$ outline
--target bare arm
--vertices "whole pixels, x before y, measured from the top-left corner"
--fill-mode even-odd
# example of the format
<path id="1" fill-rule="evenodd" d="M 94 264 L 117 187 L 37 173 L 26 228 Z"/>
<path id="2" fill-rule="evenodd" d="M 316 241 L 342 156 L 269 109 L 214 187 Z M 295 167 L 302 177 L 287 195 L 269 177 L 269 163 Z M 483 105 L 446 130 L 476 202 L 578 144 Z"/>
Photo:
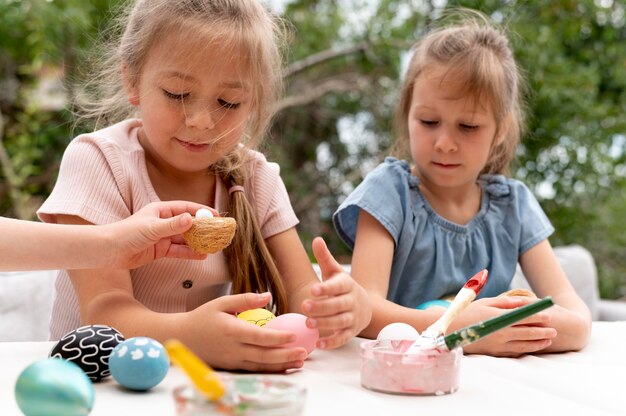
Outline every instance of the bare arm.
<path id="1" fill-rule="evenodd" d="M 0 250 L 3 254 L 0 258 L 0 270 L 76 269 L 94 267 L 134 268 L 163 257 L 171 257 L 193 259 L 203 259 L 207 256 L 195 253 L 184 244 L 180 235 L 191 227 L 191 215 L 201 208 L 209 208 L 196 203 L 180 201 L 151 203 L 127 219 L 108 225 L 87 227 L 74 225 L 48 224 L 4 218 L 0 218 Z"/>
<path id="2" fill-rule="evenodd" d="M 370 338 L 376 338 L 381 329 L 392 322 L 402 322 L 412 325 L 419 331 L 423 330 L 441 315 L 441 311 L 431 309 L 424 311 L 419 311 L 399 305 L 387 299 L 387 295 L 395 245 L 392 237 L 382 225 L 366 211 L 360 210 L 357 228 L 356 238 L 352 261 L 352 275 L 367 291 L 371 299 L 373 310 L 371 322 L 362 332 L 362 336 Z"/>
<path id="3" fill-rule="evenodd" d="M 545 350 L 546 352 L 578 350 L 584 347 L 588 341 L 591 329 L 591 315 L 588 308 L 572 287 L 560 265 L 548 240 L 544 240 L 524 253 L 519 260 L 522 270 L 532 288 L 539 297 L 552 296 L 555 306 L 545 311 L 551 316 L 551 326 L 557 330 L 557 335 L 550 346 Z"/>

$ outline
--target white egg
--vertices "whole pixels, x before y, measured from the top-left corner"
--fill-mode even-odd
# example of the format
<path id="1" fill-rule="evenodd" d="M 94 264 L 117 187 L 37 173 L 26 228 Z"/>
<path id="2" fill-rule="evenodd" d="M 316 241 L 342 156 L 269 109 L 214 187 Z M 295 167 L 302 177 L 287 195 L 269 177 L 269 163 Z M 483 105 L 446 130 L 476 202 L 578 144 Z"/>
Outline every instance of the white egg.
<path id="1" fill-rule="evenodd" d="M 204 208 L 200 208 L 196 213 L 195 217 L 198 219 L 203 218 L 213 218 L 214 216 L 210 210 Z"/>
<path id="2" fill-rule="evenodd" d="M 395 322 L 397 323 L 392 323 L 384 327 L 379 333 L 376 340 L 416 340 L 419 336 L 419 332 L 413 327 L 405 323 L 399 322 Z"/>

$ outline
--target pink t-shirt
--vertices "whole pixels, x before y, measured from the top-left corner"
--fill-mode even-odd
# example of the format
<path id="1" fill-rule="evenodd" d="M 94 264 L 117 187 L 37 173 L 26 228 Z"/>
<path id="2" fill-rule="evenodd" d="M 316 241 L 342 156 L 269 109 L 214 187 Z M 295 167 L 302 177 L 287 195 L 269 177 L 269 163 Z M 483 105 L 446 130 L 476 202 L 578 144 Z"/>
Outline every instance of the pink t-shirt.
<path id="1" fill-rule="evenodd" d="M 144 151 L 136 137 L 141 120 L 127 120 L 101 130 L 76 137 L 69 145 L 64 154 L 57 182 L 51 194 L 37 212 L 41 221 L 55 223 L 57 214 L 73 215 L 95 224 L 106 224 L 126 218 L 149 203 L 160 200 L 153 187 L 147 171 Z M 152 311 L 173 313 L 192 310 L 210 300 L 230 292 L 230 277 L 223 252 L 210 255 L 205 261 L 197 261 L 177 259 L 161 259 L 131 271 L 133 292 L 136 299 Z M 267 161 L 260 153 L 251 151 L 253 167 L 251 176 L 245 186 L 245 193 L 255 210 L 264 239 L 296 226 L 298 222 L 290 203 L 288 194 L 280 177 L 278 165 Z M 66 333 L 80 326 L 78 300 L 66 271 L 61 271 L 56 282 L 56 292 L 50 326 L 50 336 L 53 341 L 59 339 Z M 215 191 L 215 208 L 220 212 L 226 212 L 229 195 L 225 184 L 218 178 Z"/>

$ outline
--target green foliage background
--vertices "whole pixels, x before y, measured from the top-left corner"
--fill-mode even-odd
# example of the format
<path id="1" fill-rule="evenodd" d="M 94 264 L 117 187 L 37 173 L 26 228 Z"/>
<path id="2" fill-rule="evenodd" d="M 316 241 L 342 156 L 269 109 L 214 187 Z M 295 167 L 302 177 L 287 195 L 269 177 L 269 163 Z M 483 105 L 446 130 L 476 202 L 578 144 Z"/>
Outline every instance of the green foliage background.
<path id="1" fill-rule="evenodd" d="M 482 11 L 509 28 L 518 63 L 524 68 L 530 91 L 528 97 L 529 131 L 522 144 L 512 174 L 534 189 L 557 231 L 551 239 L 552 245 L 583 244 L 593 253 L 599 268 L 601 295 L 612 298 L 626 295 L 626 35 L 625 5 L 622 1 L 608 0 L 513 1 L 323 0 L 288 0 L 279 10 L 292 25 L 293 35 L 286 78 L 289 87 L 264 151 L 279 163 L 295 209 L 301 220 L 299 231 L 308 248 L 313 237 L 321 234 L 342 261 L 349 261 L 349 251 L 341 244 L 330 224 L 330 215 L 345 196 L 384 157 L 393 138 L 390 123 L 405 58 L 411 45 L 446 8 L 462 6 Z M 84 64 L 83 51 L 90 51 L 99 32 L 108 24 L 111 9 L 123 1 L 35 0 L 0 0 L 0 144 L 0 163 L 0 214 L 29 219 L 53 187 L 62 151 L 75 132 L 69 107 L 49 110 L 30 98 L 48 68 L 63 68 L 62 81 L 71 104 L 73 80 L 79 79 Z"/>

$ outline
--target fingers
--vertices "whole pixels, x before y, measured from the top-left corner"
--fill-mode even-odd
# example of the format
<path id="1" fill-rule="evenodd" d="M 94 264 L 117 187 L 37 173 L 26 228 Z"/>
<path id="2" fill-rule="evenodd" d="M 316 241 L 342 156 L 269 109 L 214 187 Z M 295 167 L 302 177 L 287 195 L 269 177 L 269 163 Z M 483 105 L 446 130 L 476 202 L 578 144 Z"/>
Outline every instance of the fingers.
<path id="1" fill-rule="evenodd" d="M 313 240 L 312 245 L 313 253 L 319 265 L 323 280 L 333 277 L 333 275 L 343 272 L 341 265 L 337 262 L 328 249 L 324 240 L 320 237 L 317 237 Z"/>
<path id="2" fill-rule="evenodd" d="M 240 349 L 238 354 L 242 359 L 236 368 L 251 371 L 279 372 L 295 368 L 301 368 L 308 355 L 306 349 L 299 347 L 280 347 L 296 340 L 296 335 L 292 332 L 259 327 L 253 324 L 239 320 L 236 324 L 231 326 L 231 330 L 224 335 L 240 342 Z"/>
<path id="3" fill-rule="evenodd" d="M 351 329 L 345 329 L 340 331 L 335 331 L 332 335 L 323 337 L 319 339 L 317 343 L 317 347 L 321 349 L 332 349 L 337 348 L 343 345 L 349 341 L 353 337 Z"/>
<path id="4" fill-rule="evenodd" d="M 321 317 L 333 315 L 344 311 L 348 311 L 354 309 L 354 298 L 350 296 L 334 296 L 326 298 L 313 300 L 309 299 L 303 301 L 301 309 L 308 317 Z"/>
<path id="5" fill-rule="evenodd" d="M 308 355 L 307 350 L 301 347 L 277 348 L 278 345 L 286 344 L 282 342 L 274 347 L 258 347 L 263 344 L 250 345 L 246 345 L 243 350 L 243 363 L 244 369 L 254 371 L 283 371 L 292 368 L 299 368 L 304 365 L 304 361 Z M 273 331 L 269 329 L 257 328 L 261 331 L 255 331 L 267 336 L 269 332 L 277 332 L 276 336 L 283 338 L 293 338 L 291 342 L 295 341 L 295 334 L 283 331 Z M 276 339 L 273 337 L 266 337 L 269 339 Z"/>
<path id="6" fill-rule="evenodd" d="M 184 213 L 171 218 L 157 220 L 151 223 L 151 234 L 160 239 L 182 234 L 190 228 L 192 224 L 192 216 L 188 213 Z"/>
<path id="7" fill-rule="evenodd" d="M 164 254 L 160 257 L 159 245 L 161 242 L 157 243 L 155 250 L 156 255 L 155 258 L 156 259 L 163 257 L 183 259 L 196 260 L 203 260 L 207 258 L 208 254 L 197 253 L 190 248 L 184 244 L 173 244 L 172 242 L 163 240 L 163 241 L 167 246 Z"/>
<path id="8" fill-rule="evenodd" d="M 167 218 L 186 213 L 193 215 L 200 209 L 202 208 L 210 210 L 214 216 L 219 216 L 218 211 L 210 207 L 190 201 L 162 201 L 158 202 L 154 202 L 148 205 L 148 207 L 153 207 L 157 209 L 160 218 Z"/>
<path id="9" fill-rule="evenodd" d="M 334 278 L 323 282 L 314 284 L 311 288 L 312 295 L 316 297 L 333 296 L 337 296 L 348 293 L 352 290 L 354 283 L 353 279 L 342 271 L 336 273 Z"/>
<path id="10" fill-rule="evenodd" d="M 524 354 L 536 353 L 550 346 L 553 340 L 557 335 L 556 329 L 549 327 L 528 326 L 524 325 L 520 326 L 516 325 L 502 330 L 490 335 L 479 341 L 464 348 L 468 353 L 478 353 L 504 357 L 517 357 Z"/>
<path id="11" fill-rule="evenodd" d="M 251 293 L 246 293 L 234 295 L 224 296 L 214 300 L 218 308 L 223 311 L 229 313 L 237 313 L 252 309 L 264 307 L 269 303 L 272 297 L 270 292 L 266 292 L 261 294 Z"/>
<path id="12" fill-rule="evenodd" d="M 476 302 L 482 302 L 488 306 L 504 309 L 512 309 L 532 303 L 536 301 L 537 299 L 529 297 L 519 296 L 504 296 L 502 297 L 484 298 Z"/>

